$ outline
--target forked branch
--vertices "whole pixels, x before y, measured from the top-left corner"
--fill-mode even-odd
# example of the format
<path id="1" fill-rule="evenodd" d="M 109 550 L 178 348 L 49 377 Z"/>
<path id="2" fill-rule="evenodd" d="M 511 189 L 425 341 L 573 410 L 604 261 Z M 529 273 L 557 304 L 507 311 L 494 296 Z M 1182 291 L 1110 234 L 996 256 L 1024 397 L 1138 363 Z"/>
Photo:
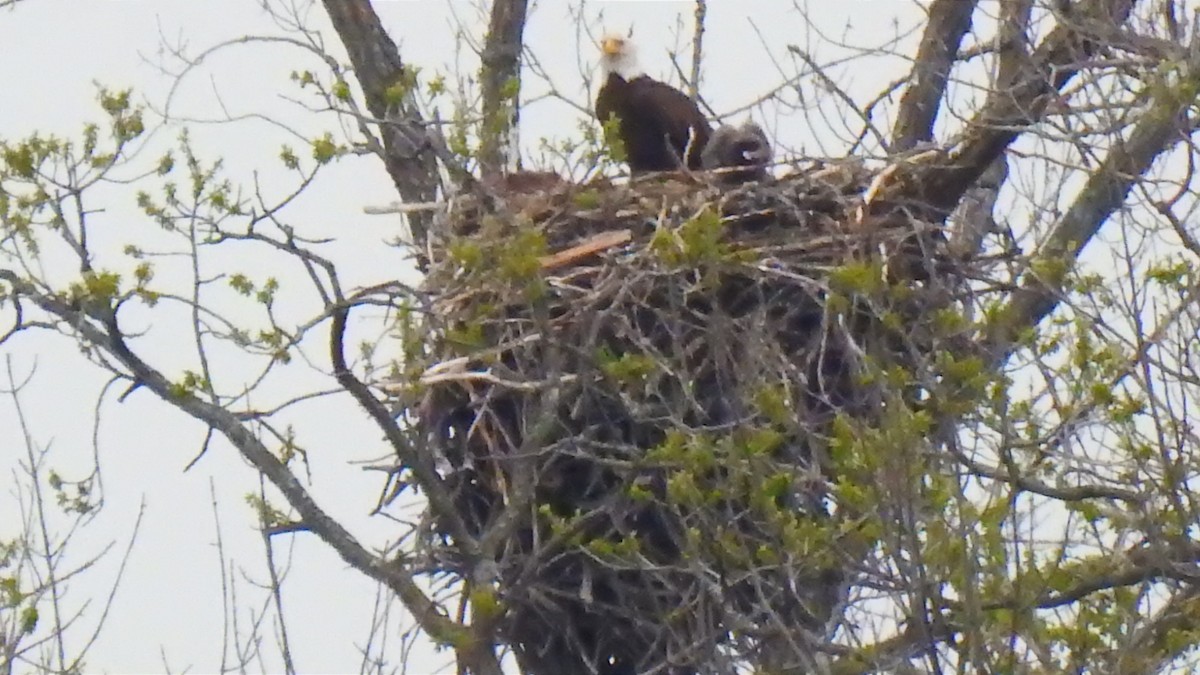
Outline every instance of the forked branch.
<path id="1" fill-rule="evenodd" d="M 1071 269 L 1084 248 L 1113 213 L 1121 207 L 1130 191 L 1156 159 L 1192 130 L 1181 127 L 1191 100 L 1172 91 L 1156 99 L 1143 114 L 1126 141 L 1114 146 L 1098 169 L 1094 171 L 1068 211 L 1054 226 L 1030 265 L 1030 269 Z M 1030 272 L 1012 296 L 999 318 L 988 327 L 987 344 L 994 363 L 1002 362 L 1015 348 L 1018 336 L 1027 329 L 1036 325 L 1057 307 L 1062 296 L 1064 275 L 1048 276 Z M 1200 78 L 1200 62 L 1194 62 L 1186 78 Z"/>
<path id="2" fill-rule="evenodd" d="M 983 107 L 968 124 L 964 137 L 942 165 L 931 170 L 922 182 L 923 201 L 936 211 L 948 213 L 983 172 L 1029 127 L 1041 120 L 1048 105 L 1057 95 L 1085 66 L 1087 59 L 1096 53 L 1100 44 L 1099 36 L 1113 31 L 1128 19 L 1136 0 L 1102 0 L 1084 5 L 1076 5 L 1078 17 L 1055 27 L 1032 54 L 1027 65 L 1012 83 L 1000 82 L 991 91 Z"/>
<path id="3" fill-rule="evenodd" d="M 306 526 L 336 552 L 351 567 L 386 586 L 398 596 L 424 631 L 436 639 L 451 642 L 464 628 L 445 614 L 416 583 L 404 560 L 388 561 L 371 553 L 347 530 L 319 506 L 283 461 L 277 457 L 230 411 L 185 392 L 181 392 L 160 372 L 131 351 L 118 327 L 115 313 L 108 309 L 82 310 L 57 297 L 40 291 L 31 283 L 9 270 L 0 269 L 0 279 L 9 284 L 12 293 L 23 297 L 76 330 L 84 341 L 108 354 L 126 370 L 125 376 L 153 392 L 159 398 L 219 432 L 278 489 Z M 481 672 L 499 672 L 498 664 L 494 670 L 484 668 Z"/>

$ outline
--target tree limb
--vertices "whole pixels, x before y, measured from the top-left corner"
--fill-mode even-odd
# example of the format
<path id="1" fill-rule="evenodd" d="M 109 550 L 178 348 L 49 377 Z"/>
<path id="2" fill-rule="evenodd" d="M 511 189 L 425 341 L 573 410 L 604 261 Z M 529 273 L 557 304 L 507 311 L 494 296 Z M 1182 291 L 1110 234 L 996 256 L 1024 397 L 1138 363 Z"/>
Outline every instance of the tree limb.
<path id="1" fill-rule="evenodd" d="M 219 432 L 276 487 L 310 530 L 333 549 L 351 567 L 386 586 L 400 598 L 422 629 L 436 640 L 449 642 L 462 633 L 463 627 L 445 615 L 417 584 L 402 561 L 387 561 L 365 549 L 352 534 L 320 507 L 284 463 L 278 458 L 230 411 L 178 389 L 161 373 L 145 362 L 128 348 L 117 326 L 116 315 L 111 309 L 102 308 L 90 311 L 79 309 L 52 295 L 43 292 L 11 271 L 0 269 L 0 278 L 9 284 L 14 293 L 24 296 L 45 311 L 70 325 L 90 344 L 106 352 L 128 370 L 127 376 L 151 390 L 156 396 Z"/>
<path id="2" fill-rule="evenodd" d="M 892 152 L 904 152 L 933 137 L 933 129 L 951 70 L 956 59 L 960 43 L 971 26 L 971 17 L 979 0 L 934 0 L 927 11 L 929 16 L 908 81 L 908 85 L 900 101 L 897 117 L 893 128 L 890 148 Z"/>
<path id="3" fill-rule="evenodd" d="M 1022 589 L 1015 589 L 1010 598 L 983 605 L 984 610 L 1008 609 L 1012 610 L 1035 609 L 1052 609 L 1073 604 L 1098 592 L 1164 579 L 1178 579 L 1195 582 L 1195 566 L 1200 557 L 1200 552 L 1195 545 L 1184 545 L 1178 550 L 1166 551 L 1138 546 L 1122 551 L 1080 560 L 1077 566 L 1080 575 L 1069 585 L 1059 590 L 1047 589 L 1032 598 Z"/>
<path id="4" fill-rule="evenodd" d="M 1000 22 L 998 38 L 998 61 L 995 81 L 999 83 L 1015 82 L 1027 64 L 1029 56 L 1027 43 L 1028 37 L 1027 32 L 1032 12 L 1033 0 L 1012 0 L 1000 4 Z"/>
<path id="5" fill-rule="evenodd" d="M 344 302 L 333 310 L 330 334 L 330 356 L 335 379 L 359 404 L 379 427 L 402 462 L 411 470 L 424 491 L 434 510 L 448 524 L 457 544 L 473 562 L 478 558 L 478 543 L 468 530 L 460 516 L 459 512 L 436 469 L 433 457 L 409 443 L 386 406 L 375 397 L 363 382 L 353 375 L 346 362 L 344 339 L 350 309 Z"/>
<path id="6" fill-rule="evenodd" d="M 478 158 L 482 177 L 485 182 L 500 175 L 509 161 L 515 161 L 517 157 L 508 157 L 507 153 L 516 151 L 515 144 L 509 142 L 516 133 L 519 116 L 520 59 L 527 16 L 528 0 L 493 0 L 488 32 L 481 55 L 482 120 Z"/>
<path id="7" fill-rule="evenodd" d="M 968 124 L 963 139 L 940 166 L 931 167 L 922 181 L 922 202 L 943 215 L 949 213 L 975 181 L 1012 142 L 1029 127 L 1040 120 L 1049 102 L 1084 66 L 1086 60 L 1096 52 L 1101 41 L 1096 37 L 1111 32 L 1129 17 L 1136 0 L 1099 0 L 1085 5 L 1076 5 L 1078 19 L 1057 25 L 1036 49 L 1028 64 L 1012 82 L 998 82 L 989 95 L 982 109 Z"/>
<path id="8" fill-rule="evenodd" d="M 693 37 L 692 42 L 691 76 L 688 82 L 688 96 L 694 100 L 699 100 L 699 85 L 703 55 L 703 36 L 706 28 L 707 0 L 695 0 Z"/>
<path id="9" fill-rule="evenodd" d="M 1116 672 L 1120 675 L 1136 675 L 1158 671 L 1194 645 L 1191 641 L 1178 639 L 1179 635 L 1200 630 L 1200 591 L 1193 586 L 1174 595 L 1156 615 L 1130 635 L 1128 648 L 1124 649 L 1116 666 Z"/>
<path id="10" fill-rule="evenodd" d="M 1140 118 L 1127 140 L 1115 146 L 1087 182 L 1067 212 L 1054 227 L 1030 264 L 1031 271 L 1042 268 L 1071 269 L 1085 246 L 1110 216 L 1122 206 L 1130 190 L 1157 158 L 1179 139 L 1180 121 L 1192 101 L 1169 91 L 1155 100 Z M 986 345 L 994 363 L 1003 362 L 1014 349 L 1022 332 L 1036 325 L 1058 306 L 1063 288 L 1063 275 L 1040 275 L 1032 271 L 1013 293 L 1004 309 L 987 328 Z M 1193 72 L 1200 63 L 1192 63 Z M 1200 77 L 1194 72 L 1187 77 Z"/>
<path id="11" fill-rule="evenodd" d="M 386 121 L 380 124 L 380 135 L 383 141 L 385 166 L 402 199 L 407 202 L 430 202 L 435 200 L 438 187 L 438 174 L 436 158 L 431 146 L 430 134 L 439 133 L 434 129 L 429 129 L 416 105 L 412 91 L 403 91 L 411 83 L 411 69 L 406 69 L 396 45 L 387 34 L 369 0 L 323 0 L 323 4 L 348 54 L 356 76 L 364 93 L 368 110 L 375 118 Z M 412 213 L 407 215 L 416 242 L 425 241 L 430 219 L 428 213 Z"/>

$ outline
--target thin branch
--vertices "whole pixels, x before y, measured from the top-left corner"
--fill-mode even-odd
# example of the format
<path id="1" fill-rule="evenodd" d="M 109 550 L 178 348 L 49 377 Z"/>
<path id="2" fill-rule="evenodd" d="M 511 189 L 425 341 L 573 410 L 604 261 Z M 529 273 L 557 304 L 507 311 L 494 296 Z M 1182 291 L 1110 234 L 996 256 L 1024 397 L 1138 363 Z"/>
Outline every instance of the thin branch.
<path id="1" fill-rule="evenodd" d="M 283 462 L 261 443 L 251 431 L 238 421 L 233 413 L 187 393 L 179 392 L 163 374 L 149 365 L 129 349 L 116 325 L 116 317 L 101 310 L 86 313 L 53 296 L 39 292 L 34 286 L 9 270 L 0 269 L 0 279 L 45 311 L 73 326 L 83 339 L 109 354 L 127 369 L 131 377 L 139 381 L 162 400 L 216 429 L 275 486 L 313 532 L 353 568 L 390 588 L 401 600 L 424 631 L 438 640 L 455 634 L 462 628 L 443 613 L 418 585 L 403 561 L 386 561 L 367 551 L 350 532 L 321 508 Z"/>
<path id="2" fill-rule="evenodd" d="M 1100 167 L 1093 173 L 1068 211 L 1053 228 L 1030 265 L 1032 271 L 1049 264 L 1053 267 L 1071 269 L 1084 248 L 1113 213 L 1122 206 L 1131 189 L 1159 156 L 1180 139 L 1181 118 L 1192 103 L 1190 99 L 1168 93 L 1153 101 L 1134 128 L 1128 139 L 1111 150 Z M 987 346 L 995 362 L 1002 362 L 1016 347 L 1018 335 L 1036 325 L 1058 306 L 1063 289 L 1064 278 L 1049 278 L 1031 271 L 1013 295 L 997 320 L 988 326 Z M 1200 62 L 1193 62 L 1192 68 L 1200 67 Z M 1200 76 L 1192 72 L 1188 77 Z"/>
<path id="3" fill-rule="evenodd" d="M 874 135 L 881 148 L 888 151 L 889 145 L 885 137 L 875 126 L 870 118 L 870 114 L 857 104 L 852 97 L 841 88 L 807 52 L 795 45 L 788 45 L 788 51 L 802 60 L 822 82 L 829 91 L 833 93 L 847 105 L 864 123 L 864 128 Z"/>
<path id="4" fill-rule="evenodd" d="M 280 652 L 284 662 L 285 672 L 289 675 L 293 675 L 297 672 L 293 661 L 292 650 L 288 634 L 286 617 L 283 606 L 283 600 L 282 587 L 283 579 L 276 564 L 272 536 L 275 532 L 264 522 L 260 522 L 260 536 L 264 547 L 265 559 L 270 580 L 269 587 L 271 601 L 274 605 L 278 621 L 280 646 Z M 260 482 L 260 498 L 266 501 L 266 486 Z"/>
<path id="5" fill-rule="evenodd" d="M 935 211 L 948 213 L 980 175 L 1029 127 L 1041 120 L 1049 103 L 1057 97 L 1057 93 L 1088 65 L 1087 61 L 1099 48 L 1098 36 L 1114 30 L 1127 20 L 1137 0 L 1104 0 L 1079 6 L 1077 21 L 1057 25 L 1036 49 L 1028 66 L 1010 86 L 993 88 L 981 109 L 967 125 L 967 131 L 942 166 L 929 172 L 921 182 L 922 201 Z"/>
<path id="6" fill-rule="evenodd" d="M 695 0 L 693 37 L 692 42 L 691 76 L 688 83 L 688 93 L 690 98 L 697 101 L 699 93 L 699 86 L 703 56 L 703 37 L 706 27 L 705 23 L 707 12 L 707 0 Z"/>

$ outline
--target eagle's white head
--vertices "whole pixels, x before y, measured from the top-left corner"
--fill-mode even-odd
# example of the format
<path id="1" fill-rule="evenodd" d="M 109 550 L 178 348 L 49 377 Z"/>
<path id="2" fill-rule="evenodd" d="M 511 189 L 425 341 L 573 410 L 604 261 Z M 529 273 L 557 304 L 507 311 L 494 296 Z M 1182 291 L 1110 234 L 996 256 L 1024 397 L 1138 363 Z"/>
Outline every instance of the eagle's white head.
<path id="1" fill-rule="evenodd" d="M 629 37 L 609 32 L 600 42 L 601 55 L 600 64 L 602 72 L 606 77 L 611 74 L 615 74 L 626 80 L 630 80 L 644 74 L 638 59 L 636 46 Z"/>

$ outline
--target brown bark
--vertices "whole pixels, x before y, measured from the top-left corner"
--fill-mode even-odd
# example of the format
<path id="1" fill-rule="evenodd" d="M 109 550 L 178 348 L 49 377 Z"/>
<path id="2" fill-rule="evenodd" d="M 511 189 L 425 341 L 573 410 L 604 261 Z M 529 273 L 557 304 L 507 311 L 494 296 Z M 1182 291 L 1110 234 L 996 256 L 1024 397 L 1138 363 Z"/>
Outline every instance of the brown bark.
<path id="1" fill-rule="evenodd" d="M 385 155 L 383 161 L 402 200 L 409 203 L 434 201 L 438 190 L 438 175 L 436 158 L 425 122 L 410 93 L 397 103 L 389 103 L 388 89 L 405 80 L 405 65 L 396 45 L 383 28 L 370 0 L 323 0 L 324 6 L 348 54 L 356 76 L 364 93 L 367 109 L 373 117 L 384 121 L 379 126 Z M 413 213 L 408 216 L 415 242 L 424 242 L 428 229 L 428 213 Z"/>
<path id="2" fill-rule="evenodd" d="M 998 229 L 993 213 L 1002 187 L 1008 176 L 1008 164 L 1006 155 L 1001 154 L 980 177 L 975 184 L 964 196 L 956 212 L 954 226 L 949 243 L 951 253 L 956 257 L 965 258 L 978 254 L 982 248 L 986 236 L 990 233 L 996 233 Z"/>
<path id="3" fill-rule="evenodd" d="M 493 0 L 488 32 L 481 55 L 482 120 L 481 141 L 478 158 L 482 177 L 485 182 L 503 172 L 507 163 L 508 139 L 516 131 L 519 114 L 520 59 L 527 16 L 528 0 Z M 515 81 L 518 85 L 514 88 L 508 84 Z"/>
<path id="4" fill-rule="evenodd" d="M 1071 270 L 1083 249 L 1108 218 L 1122 206 L 1129 192 L 1158 157 L 1180 139 L 1181 121 L 1192 101 L 1168 94 L 1151 105 L 1138 122 L 1127 140 L 1113 148 L 1089 179 L 1068 211 L 1056 224 L 1035 255 L 1031 268 L 1038 269 L 1042 261 Z M 1058 306 L 1062 291 L 1062 279 L 1045 279 L 1031 272 L 1011 297 L 999 320 L 989 327 L 988 345 L 994 359 L 1000 363 L 1014 350 L 1018 336 L 1025 330 L 1036 325 Z"/>
<path id="5" fill-rule="evenodd" d="M 955 62 L 960 43 L 971 25 L 971 17 L 979 0 L 934 0 L 929 9 L 929 17 L 905 91 L 901 99 L 896 121 L 892 133 L 891 153 L 904 152 L 933 137 L 933 129 L 951 70 Z"/>
<path id="6" fill-rule="evenodd" d="M 968 124 L 968 129 L 962 141 L 948 156 L 948 161 L 928 171 L 922 186 L 922 202 L 943 216 L 953 209 L 963 195 L 1021 133 L 1041 119 L 1047 106 L 1057 94 L 1084 66 L 1084 61 L 1095 54 L 1104 36 L 1126 21 L 1136 0 L 1099 0 L 1084 6 L 1077 6 L 1078 16 L 1055 27 L 1039 46 L 1013 82 L 998 82 L 989 95 L 982 109 Z"/>
<path id="7" fill-rule="evenodd" d="M 998 66 L 996 83 L 1010 83 L 1016 81 L 1022 69 L 1026 67 L 1029 57 L 1027 32 L 1032 11 L 1033 0 L 1011 0 L 1000 4 L 1000 13 Z"/>

